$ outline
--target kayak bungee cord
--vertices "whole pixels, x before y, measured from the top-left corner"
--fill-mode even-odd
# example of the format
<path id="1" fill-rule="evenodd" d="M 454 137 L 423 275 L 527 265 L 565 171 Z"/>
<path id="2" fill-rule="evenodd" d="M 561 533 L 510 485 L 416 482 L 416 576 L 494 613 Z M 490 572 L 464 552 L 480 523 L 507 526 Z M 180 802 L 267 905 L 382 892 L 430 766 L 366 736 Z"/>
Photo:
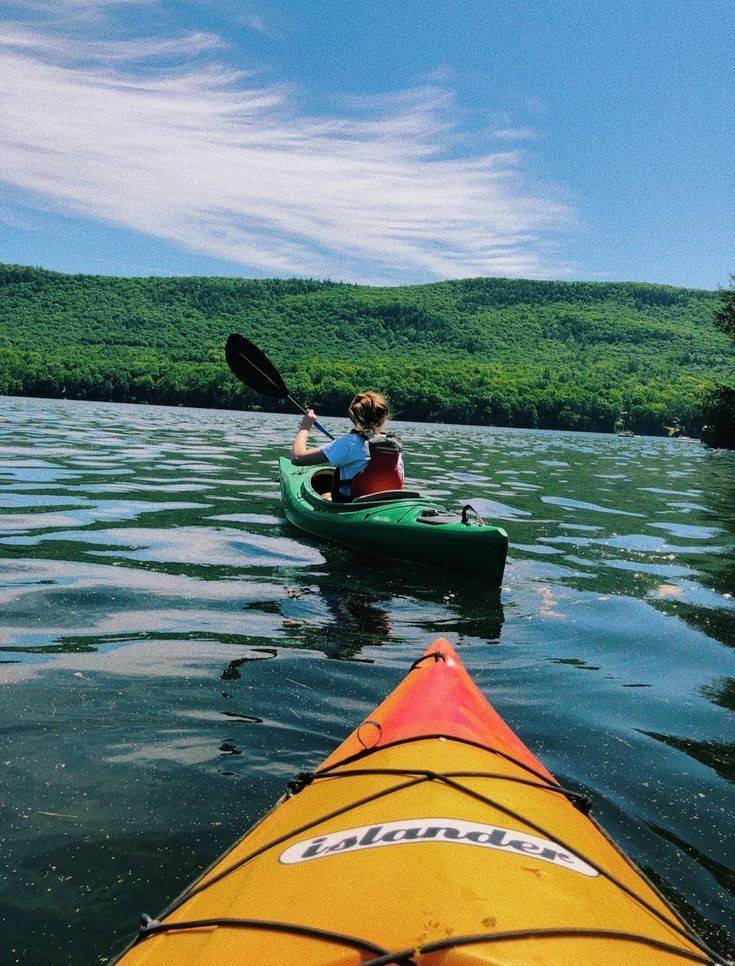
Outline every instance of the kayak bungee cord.
<path id="1" fill-rule="evenodd" d="M 152 921 L 141 929 L 142 936 L 179 931 L 217 927 L 251 929 L 286 933 L 324 940 L 371 953 L 377 953 L 379 957 L 364 962 L 361 966 L 415 966 L 415 956 L 463 946 L 531 939 L 566 938 L 603 938 L 633 942 L 671 953 L 689 961 L 700 963 L 706 966 L 720 966 L 723 961 L 690 952 L 644 935 L 613 930 L 570 928 L 519 930 L 457 936 L 394 952 L 388 952 L 368 941 L 327 930 L 276 921 L 247 919 L 214 918 L 212 919 L 187 921 L 168 924 Z"/>
<path id="2" fill-rule="evenodd" d="M 302 773 L 289 783 L 288 797 L 292 797 L 314 780 L 346 778 L 362 774 L 387 775 L 412 775 L 416 780 L 399 784 L 367 798 L 352 802 L 329 814 L 311 821 L 264 845 L 200 885 L 184 893 L 163 914 L 168 915 L 194 896 L 202 892 L 265 852 L 333 818 L 337 817 L 380 797 L 384 797 L 425 781 L 438 781 L 489 806 L 527 825 L 536 832 L 575 855 L 590 866 L 664 924 L 700 948 L 709 958 L 703 958 L 655 940 L 624 932 L 559 929 L 555 930 L 513 931 L 508 933 L 508 939 L 545 934 L 558 936 L 569 935 L 605 935 L 628 939 L 646 940 L 660 948 L 678 952 L 690 960 L 705 963 L 727 963 L 716 958 L 717 954 L 704 944 L 698 936 L 662 914 L 641 897 L 588 856 L 548 830 L 497 801 L 466 787 L 453 779 L 461 776 L 515 781 L 536 789 L 558 793 L 568 797 L 576 807 L 581 807 L 578 799 L 582 798 L 582 812 L 589 816 L 586 797 L 549 783 L 540 784 L 493 773 L 438 773 L 430 771 L 376 768 L 324 773 Z M 244 927 L 248 923 L 256 920 L 219 920 L 195 921 L 185 924 L 160 922 L 145 916 L 146 922 L 141 929 L 140 938 L 174 929 L 195 928 L 218 924 Z M 376 966 L 393 962 L 392 958 L 380 958 L 364 966 Z M 386 745 L 366 750 L 365 755 L 371 755 L 390 746 Z M 280 923 L 280 928 L 293 931 L 302 928 Z M 406 963 L 405 952 L 398 955 L 398 962 Z M 499 932 L 485 937 L 498 941 Z M 486 746 L 485 751 L 496 753 L 495 749 Z M 481 938 L 473 937 L 472 942 L 481 942 Z M 307 775 L 311 780 L 304 785 L 304 779 Z M 410 740 L 416 741 L 427 740 L 421 737 Z M 445 945 L 435 948 L 450 948 Z M 456 942 L 463 937 L 455 937 Z M 295 784 L 298 790 L 292 790 Z M 315 935 L 320 931 L 313 930 Z"/>
<path id="3" fill-rule="evenodd" d="M 448 773 L 427 773 L 428 779 L 440 781 L 460 792 L 465 794 L 527 825 L 540 834 L 564 848 L 592 867 L 614 885 L 635 901 L 639 902 L 647 911 L 657 916 L 663 923 L 676 931 L 689 940 L 699 942 L 699 938 L 661 914 L 642 898 L 635 893 L 586 855 L 546 829 L 497 801 L 474 791 L 453 780 Z M 540 786 L 534 785 L 532 787 L 541 787 L 545 790 L 558 790 L 550 785 Z M 335 772 L 328 777 L 341 777 L 341 773 Z M 489 752 L 494 753 L 495 749 L 487 748 Z M 706 949 L 707 953 L 711 953 L 710 949 Z M 481 777 L 490 777 L 489 774 Z"/>
<path id="4" fill-rule="evenodd" d="M 296 924 L 267 920 L 228 918 L 214 918 L 203 920 L 195 920 L 188 922 L 162 923 L 143 916 L 144 921 L 141 927 L 141 937 L 149 936 L 161 933 L 195 929 L 218 927 L 255 929 L 276 932 L 282 932 L 300 935 L 310 938 L 322 939 L 373 954 L 377 954 L 384 963 L 385 949 L 369 941 L 328 930 Z M 402 962 L 409 964 L 411 960 L 404 957 Z"/>
<path id="5" fill-rule="evenodd" d="M 525 940 L 560 938 L 592 938 L 634 942 L 676 955 L 693 962 L 701 963 L 707 966 L 720 966 L 724 961 L 709 958 L 643 935 L 614 930 L 572 928 L 544 929 L 518 930 L 451 937 L 422 945 L 418 947 L 385 954 L 376 959 L 366 961 L 361 966 L 410 966 L 415 956 L 470 945 Z"/>
<path id="6" fill-rule="evenodd" d="M 635 865 L 630 858 L 599 824 L 591 813 L 591 802 L 588 796 L 565 788 L 560 785 L 547 783 L 540 784 L 512 776 L 483 772 L 451 772 L 439 773 L 419 770 L 383 769 L 358 769 L 349 771 L 311 773 L 310 780 L 346 777 L 359 774 L 424 775 L 427 779 L 440 781 L 453 788 L 522 822 L 569 851 L 594 868 L 609 881 L 663 922 L 686 938 L 698 945 L 712 957 L 717 955 L 694 933 L 687 927 L 683 928 L 678 924 L 664 916 L 648 903 L 578 849 L 574 848 L 557 836 L 495 800 L 474 791 L 453 780 L 460 777 L 483 778 L 519 783 L 539 790 L 558 793 L 569 799 L 582 813 L 592 821 L 608 842 L 628 863 Z M 529 768 L 513 758 L 488 746 L 480 746 L 490 753 L 498 754 L 516 764 Z M 660 892 L 645 874 L 635 866 L 638 872 L 650 888 L 662 899 Z M 392 746 L 387 744 L 374 749 L 367 749 L 359 758 Z M 302 773 L 293 782 L 301 782 L 310 773 Z M 438 735 L 433 737 L 445 740 L 458 740 L 451 737 Z M 418 737 L 400 743 L 425 740 L 424 736 Z M 331 766 L 340 769 L 349 759 Z"/>
<path id="7" fill-rule="evenodd" d="M 400 747 L 417 741 L 428 740 L 451 741 L 494 754 L 540 779 L 552 789 L 556 786 L 560 787 L 554 779 L 553 786 L 544 775 L 506 752 L 479 742 L 443 733 L 433 733 L 395 740 L 371 748 L 367 748 L 330 766 L 323 767 L 312 773 L 302 773 L 311 774 L 315 777 L 325 777 L 334 770 L 344 765 L 363 760 L 366 756 L 374 752 Z M 571 793 L 578 797 L 580 793 Z"/>
<path id="8" fill-rule="evenodd" d="M 613 875 L 580 850 L 572 847 L 561 838 L 553 834 L 534 822 L 495 800 L 473 791 L 445 776 L 439 775 L 438 779 L 446 784 L 507 815 L 526 824 L 534 830 L 547 837 L 581 859 L 593 868 L 601 875 L 665 924 L 690 941 L 698 944 L 708 955 L 713 953 L 702 943 L 700 939 L 686 927 L 681 926 L 658 911 L 645 900 Z"/>
<path id="9" fill-rule="evenodd" d="M 486 778 L 520 784 L 540 790 L 563 795 L 576 805 L 585 815 L 589 814 L 590 801 L 587 796 L 559 785 L 540 784 L 526 779 L 501 773 L 470 771 L 447 772 L 441 773 L 423 769 L 367 768 L 332 773 L 308 772 L 300 773 L 286 785 L 293 796 L 317 779 L 327 780 L 351 776 L 377 775 L 414 776 L 423 776 L 429 779 L 448 778 Z"/>
<path id="10" fill-rule="evenodd" d="M 420 957 L 471 946 L 467 961 L 518 964 L 533 953 L 534 962 L 614 964 L 679 960 L 716 966 L 733 966 L 704 942 L 590 814 L 590 798 L 561 785 L 483 698 L 449 643 L 440 639 L 414 664 L 397 689 L 316 769 L 294 775 L 280 801 L 154 920 L 143 916 L 139 935 L 122 955 L 126 966 L 179 966 L 246 959 L 261 966 L 290 963 L 418 966 Z M 416 867 L 404 850 L 410 842 L 421 843 L 421 873 L 413 888 L 395 893 L 386 883 L 415 881 Z M 384 904 L 381 917 L 365 917 L 354 900 L 358 886 L 367 901 Z M 320 859 L 327 859 L 329 893 L 349 901 L 326 902 Z M 337 818 L 360 811 L 360 827 L 347 829 Z M 494 850 L 495 859 L 475 848 L 457 857 L 452 843 Z M 289 917 L 272 919 L 272 912 L 280 905 Z M 495 769 L 482 768 L 487 754 L 493 755 Z M 464 955 L 447 953 L 452 963 L 465 963 Z M 435 900 L 442 900 L 441 912 L 429 912 Z"/>

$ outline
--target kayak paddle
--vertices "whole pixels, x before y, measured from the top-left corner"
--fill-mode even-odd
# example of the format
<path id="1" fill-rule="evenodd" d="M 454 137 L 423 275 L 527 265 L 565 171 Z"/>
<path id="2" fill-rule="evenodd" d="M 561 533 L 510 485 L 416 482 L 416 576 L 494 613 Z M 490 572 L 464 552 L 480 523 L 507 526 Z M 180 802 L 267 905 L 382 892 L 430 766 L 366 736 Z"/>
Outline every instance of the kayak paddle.
<path id="1" fill-rule="evenodd" d="M 250 341 L 239 334 L 231 333 L 226 341 L 225 358 L 230 369 L 237 378 L 255 392 L 276 399 L 288 399 L 303 415 L 307 411 L 291 395 L 280 373 L 264 353 Z M 330 439 L 334 439 L 333 435 L 316 420 L 313 426 Z"/>

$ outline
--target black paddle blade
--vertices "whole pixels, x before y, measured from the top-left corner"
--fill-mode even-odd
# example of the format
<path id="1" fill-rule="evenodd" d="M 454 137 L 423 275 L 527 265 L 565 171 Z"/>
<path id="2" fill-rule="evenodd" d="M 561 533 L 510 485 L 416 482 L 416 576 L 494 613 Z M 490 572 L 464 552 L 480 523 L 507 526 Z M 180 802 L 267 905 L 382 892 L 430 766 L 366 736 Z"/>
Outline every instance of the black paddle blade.
<path id="1" fill-rule="evenodd" d="M 251 342 L 237 333 L 232 333 L 227 340 L 225 350 L 226 361 L 233 374 L 255 392 L 274 398 L 281 399 L 288 397 L 288 389 L 281 375 L 263 352 Z"/>

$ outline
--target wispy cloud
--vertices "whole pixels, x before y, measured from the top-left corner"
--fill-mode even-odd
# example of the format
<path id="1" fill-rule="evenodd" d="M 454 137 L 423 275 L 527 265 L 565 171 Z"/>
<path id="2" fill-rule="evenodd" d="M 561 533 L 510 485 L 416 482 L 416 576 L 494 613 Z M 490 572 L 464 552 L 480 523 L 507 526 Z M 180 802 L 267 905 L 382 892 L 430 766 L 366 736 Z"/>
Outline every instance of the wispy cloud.
<path id="1" fill-rule="evenodd" d="M 533 128 L 526 126 L 517 127 L 509 126 L 507 127 L 498 127 L 491 129 L 490 133 L 492 137 L 499 140 L 514 141 L 530 140 L 536 138 L 536 133 Z"/>
<path id="2" fill-rule="evenodd" d="M 103 65 L 118 64 L 130 66 L 142 61 L 154 59 L 158 61 L 173 58 L 191 57 L 197 54 L 221 48 L 224 42 L 214 33 L 194 32 L 172 38 L 153 38 L 138 40 L 118 40 L 108 41 L 66 36 L 29 27 L 0 24 L 0 49 L 27 53 L 32 57 L 45 57 L 59 64 L 68 64 L 71 57 L 77 62 L 96 62 L 98 66 Z"/>
<path id="3" fill-rule="evenodd" d="M 158 0 L 10 0 L 12 15 L 34 18 L 42 18 L 48 23 L 64 29 L 72 25 L 85 25 L 90 26 L 112 18 L 124 9 L 135 7 L 152 7 Z"/>
<path id="4" fill-rule="evenodd" d="M 129 41 L 63 40 L 48 30 L 0 23 L 0 118 L 0 179 L 63 210 L 141 232 L 263 272 L 387 280 L 494 274 L 545 276 L 564 272 L 548 255 L 550 238 L 568 219 L 567 209 L 548 194 L 524 187 L 522 154 L 515 150 L 468 155 L 456 124 L 453 99 L 436 84 L 378 99 L 364 99 L 331 116 L 310 116 L 300 111 L 295 94 L 283 86 L 255 84 L 252 75 L 229 69 L 212 58 L 220 40 L 209 34 Z"/>
<path id="5" fill-rule="evenodd" d="M 16 11 L 23 11 L 51 13 L 59 17 L 65 14 L 80 15 L 110 10 L 117 7 L 140 5 L 152 5 L 157 0 L 64 0 L 63 7 L 59 0 L 12 0 L 12 5 Z"/>
<path id="6" fill-rule="evenodd" d="M 245 14 L 242 18 L 243 23 L 251 29 L 257 32 L 266 35 L 270 35 L 271 31 L 268 25 L 262 17 L 256 14 Z"/>

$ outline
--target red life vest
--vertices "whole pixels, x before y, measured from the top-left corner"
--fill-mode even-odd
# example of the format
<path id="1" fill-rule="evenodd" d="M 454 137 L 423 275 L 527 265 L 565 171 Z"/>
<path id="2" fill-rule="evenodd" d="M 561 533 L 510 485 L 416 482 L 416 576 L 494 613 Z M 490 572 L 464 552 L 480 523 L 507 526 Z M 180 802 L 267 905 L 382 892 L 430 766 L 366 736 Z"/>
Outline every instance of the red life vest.
<path id="1" fill-rule="evenodd" d="M 342 480 L 338 468 L 334 472 L 332 486 L 332 496 L 335 501 L 343 501 L 388 490 L 403 489 L 404 479 L 401 455 L 402 447 L 397 437 L 378 435 L 368 439 L 370 457 L 367 465 L 348 481 Z M 348 497 L 343 491 L 347 486 L 350 492 Z"/>

